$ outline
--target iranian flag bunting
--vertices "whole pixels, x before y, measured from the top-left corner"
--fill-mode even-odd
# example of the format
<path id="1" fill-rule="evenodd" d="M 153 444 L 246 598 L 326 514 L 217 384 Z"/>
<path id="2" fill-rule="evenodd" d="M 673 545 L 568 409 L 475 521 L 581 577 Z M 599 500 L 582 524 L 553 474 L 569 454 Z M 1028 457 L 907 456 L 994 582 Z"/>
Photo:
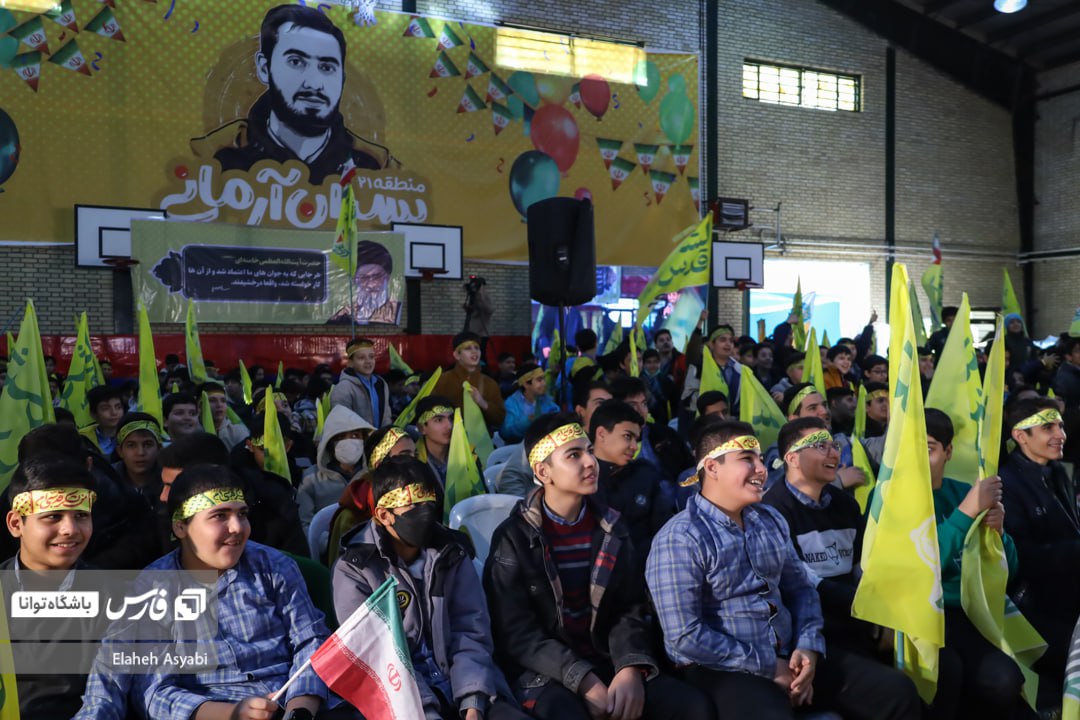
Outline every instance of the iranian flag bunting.
<path id="1" fill-rule="evenodd" d="M 328 687 L 358 709 L 367 720 L 414 720 L 425 716 L 414 676 L 406 637 L 403 628 L 396 596 L 396 580 L 390 576 L 341 626 L 311 657 L 312 668 Z"/>

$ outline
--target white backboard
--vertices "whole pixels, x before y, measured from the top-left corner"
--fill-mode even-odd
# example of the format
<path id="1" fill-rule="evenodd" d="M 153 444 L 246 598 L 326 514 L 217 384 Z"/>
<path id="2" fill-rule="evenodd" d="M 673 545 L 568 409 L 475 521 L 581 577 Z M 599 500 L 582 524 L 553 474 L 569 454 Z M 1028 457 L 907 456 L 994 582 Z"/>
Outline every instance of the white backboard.
<path id="1" fill-rule="evenodd" d="M 764 288 L 764 243 L 715 241 L 712 245 L 712 286 L 718 288 L 735 288 L 739 282 L 745 282 L 747 287 Z"/>
<path id="2" fill-rule="evenodd" d="M 416 278 L 423 276 L 423 270 L 435 270 L 434 278 L 458 280 L 462 280 L 462 228 L 458 226 L 448 226 L 402 223 L 393 223 L 392 228 L 393 232 L 404 234 L 405 240 L 405 276 Z"/>
<path id="3" fill-rule="evenodd" d="M 82 205 L 75 205 L 75 239 L 77 252 L 76 263 L 78 267 L 110 267 L 105 261 L 111 258 L 131 258 L 131 221 L 136 219 L 163 220 L 168 216 L 164 210 Z"/>

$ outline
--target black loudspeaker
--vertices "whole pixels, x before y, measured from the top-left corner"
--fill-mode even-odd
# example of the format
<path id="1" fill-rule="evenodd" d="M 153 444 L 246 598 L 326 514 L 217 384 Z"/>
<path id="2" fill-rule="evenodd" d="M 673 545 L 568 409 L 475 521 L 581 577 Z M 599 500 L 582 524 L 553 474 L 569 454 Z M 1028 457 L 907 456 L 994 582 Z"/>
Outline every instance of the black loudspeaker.
<path id="1" fill-rule="evenodd" d="M 533 300 L 551 306 L 563 305 L 568 306 L 584 304 L 596 296 L 596 261 L 593 207 L 591 201 L 562 197 L 556 197 L 534 203 L 527 208 L 530 295 Z"/>

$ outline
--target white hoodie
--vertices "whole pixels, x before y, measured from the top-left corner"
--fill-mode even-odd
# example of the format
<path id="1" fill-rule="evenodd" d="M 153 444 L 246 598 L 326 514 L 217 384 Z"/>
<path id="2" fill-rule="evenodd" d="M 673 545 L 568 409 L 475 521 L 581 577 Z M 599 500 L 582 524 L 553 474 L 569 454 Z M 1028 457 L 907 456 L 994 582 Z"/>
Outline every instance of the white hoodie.
<path id="1" fill-rule="evenodd" d="M 364 432 L 365 436 L 374 430 L 371 424 L 350 409 L 339 405 L 332 408 L 326 419 L 322 436 L 319 443 L 317 455 L 317 466 L 306 471 L 297 493 L 300 520 L 305 533 L 316 512 L 328 506 L 336 504 L 345 488 L 351 480 L 363 474 L 366 470 L 366 462 L 363 456 L 350 477 L 343 475 L 330 447 L 332 439 L 349 431 L 360 430 Z"/>

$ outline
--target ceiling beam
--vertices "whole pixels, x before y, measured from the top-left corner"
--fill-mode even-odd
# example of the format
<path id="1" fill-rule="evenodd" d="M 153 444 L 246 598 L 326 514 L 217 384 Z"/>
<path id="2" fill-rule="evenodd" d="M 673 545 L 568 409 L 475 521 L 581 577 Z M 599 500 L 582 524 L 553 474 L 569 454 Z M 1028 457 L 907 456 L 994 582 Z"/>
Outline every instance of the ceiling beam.
<path id="1" fill-rule="evenodd" d="M 986 99 L 1012 111 L 1016 101 L 1015 87 L 1026 70 L 1023 64 L 1010 56 L 921 13 L 890 0 L 817 0 L 822 4 L 854 20 L 876 34 L 946 74 Z"/>
<path id="2" fill-rule="evenodd" d="M 1002 14 L 994 9 L 992 4 L 988 2 L 986 6 L 976 11 L 967 14 L 956 19 L 954 25 L 958 29 L 962 29 L 979 24 Z"/>
<path id="3" fill-rule="evenodd" d="M 1061 52 L 1055 55 L 1048 56 L 1040 59 L 1036 59 L 1035 62 L 1041 70 L 1051 70 L 1080 61 L 1080 47 L 1073 47 L 1072 49 Z"/>
<path id="4" fill-rule="evenodd" d="M 958 0 L 931 0 L 922 7 L 922 12 L 929 16 L 935 15 L 953 5 L 957 4 Z"/>
<path id="5" fill-rule="evenodd" d="M 1027 19 L 1006 24 L 999 29 L 987 32 L 985 38 L 987 43 L 996 44 L 1005 41 L 1010 41 L 1020 36 L 1042 28 L 1050 23 L 1058 22 L 1073 16 L 1080 14 L 1080 3 L 1070 3 L 1054 10 L 1033 16 Z"/>
<path id="6" fill-rule="evenodd" d="M 1038 38 L 1022 46 L 1016 48 L 1017 57 L 1023 61 L 1031 59 L 1037 60 L 1056 53 L 1060 54 L 1063 45 L 1071 47 L 1074 43 L 1069 42 L 1080 38 L 1080 29 L 1073 27 L 1051 35 Z"/>

